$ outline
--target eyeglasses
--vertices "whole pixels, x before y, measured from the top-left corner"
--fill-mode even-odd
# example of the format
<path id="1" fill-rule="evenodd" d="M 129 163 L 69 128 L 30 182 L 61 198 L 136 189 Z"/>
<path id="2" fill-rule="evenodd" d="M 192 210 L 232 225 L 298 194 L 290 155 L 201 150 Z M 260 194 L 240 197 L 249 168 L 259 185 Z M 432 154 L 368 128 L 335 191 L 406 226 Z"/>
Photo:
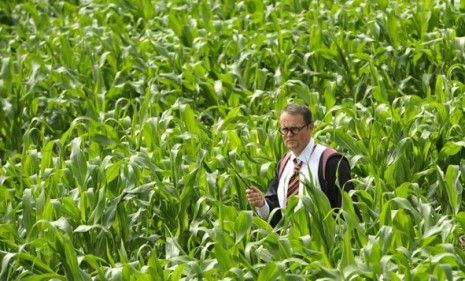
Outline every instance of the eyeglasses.
<path id="1" fill-rule="evenodd" d="M 290 131 L 291 135 L 294 135 L 298 133 L 305 127 L 309 125 L 310 124 L 306 124 L 300 127 L 285 127 L 279 128 L 280 133 L 283 135 L 285 135 L 289 133 Z"/>

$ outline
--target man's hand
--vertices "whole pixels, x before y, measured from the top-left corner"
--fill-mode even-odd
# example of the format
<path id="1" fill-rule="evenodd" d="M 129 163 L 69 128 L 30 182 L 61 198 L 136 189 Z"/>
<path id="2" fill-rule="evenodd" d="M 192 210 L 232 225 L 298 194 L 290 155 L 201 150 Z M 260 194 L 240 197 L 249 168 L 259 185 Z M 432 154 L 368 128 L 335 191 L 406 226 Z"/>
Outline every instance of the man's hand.
<path id="1" fill-rule="evenodd" d="M 250 186 L 246 191 L 246 195 L 250 205 L 253 207 L 263 207 L 265 204 L 265 199 L 264 195 L 257 187 L 253 186 Z"/>

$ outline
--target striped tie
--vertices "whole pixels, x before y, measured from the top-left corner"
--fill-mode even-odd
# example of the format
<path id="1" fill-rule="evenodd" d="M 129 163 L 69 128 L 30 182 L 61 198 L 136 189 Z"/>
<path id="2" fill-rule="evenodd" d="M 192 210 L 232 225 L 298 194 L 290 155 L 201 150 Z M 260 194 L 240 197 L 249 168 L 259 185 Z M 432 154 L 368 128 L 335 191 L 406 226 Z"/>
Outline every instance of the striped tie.
<path id="1" fill-rule="evenodd" d="M 287 198 L 288 198 L 293 195 L 298 193 L 299 185 L 299 172 L 302 166 L 302 163 L 304 163 L 296 158 L 293 160 L 294 164 L 294 171 L 292 175 L 289 180 L 288 187 Z"/>

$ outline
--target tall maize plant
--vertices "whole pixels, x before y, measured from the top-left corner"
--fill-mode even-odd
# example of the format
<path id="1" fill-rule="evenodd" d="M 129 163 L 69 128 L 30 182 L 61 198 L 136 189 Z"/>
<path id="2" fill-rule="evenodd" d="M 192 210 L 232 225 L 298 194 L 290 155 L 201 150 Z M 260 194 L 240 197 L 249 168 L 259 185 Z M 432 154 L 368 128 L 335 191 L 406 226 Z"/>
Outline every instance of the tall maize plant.
<path id="1" fill-rule="evenodd" d="M 465 1 L 403 1 L 217 0 L 172 1 L 140 0 L 0 1 L 0 280 L 456 280 L 465 279 L 465 213 L 463 204 L 465 175 L 465 84 Z M 340 150 L 351 161 L 354 190 L 343 194 L 342 209 L 335 216 L 324 193 L 308 185 L 308 197 L 302 198 L 302 208 L 296 208 L 297 199 L 291 199 L 282 223 L 274 230 L 247 205 L 242 177 L 264 190 L 273 176 L 276 162 L 285 151 L 276 126 L 280 110 L 291 100 L 310 106 L 316 120 L 315 139 Z"/>

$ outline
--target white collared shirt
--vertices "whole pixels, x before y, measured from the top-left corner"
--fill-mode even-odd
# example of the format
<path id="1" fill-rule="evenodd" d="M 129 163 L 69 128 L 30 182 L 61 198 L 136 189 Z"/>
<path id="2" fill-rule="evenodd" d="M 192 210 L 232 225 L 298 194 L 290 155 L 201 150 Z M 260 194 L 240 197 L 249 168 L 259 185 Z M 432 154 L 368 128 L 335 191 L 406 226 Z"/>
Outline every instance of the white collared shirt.
<path id="1" fill-rule="evenodd" d="M 305 188 L 303 182 L 308 180 L 314 183 L 316 187 L 320 188 L 318 174 L 318 167 L 320 158 L 325 148 L 325 147 L 315 143 L 312 137 L 309 142 L 300 155 L 296 156 L 292 151 L 289 160 L 288 160 L 280 178 L 277 192 L 279 204 L 281 208 L 285 207 L 287 203 L 287 198 L 288 182 L 294 171 L 294 159 L 296 158 L 303 162 L 300 172 L 299 177 L 301 180 L 299 184 L 298 196 L 301 197 L 304 193 Z M 265 200 L 265 205 L 259 208 L 256 208 L 258 215 L 264 219 L 268 219 L 270 210 L 267 202 Z M 299 202 L 298 208 L 302 204 Z"/>

